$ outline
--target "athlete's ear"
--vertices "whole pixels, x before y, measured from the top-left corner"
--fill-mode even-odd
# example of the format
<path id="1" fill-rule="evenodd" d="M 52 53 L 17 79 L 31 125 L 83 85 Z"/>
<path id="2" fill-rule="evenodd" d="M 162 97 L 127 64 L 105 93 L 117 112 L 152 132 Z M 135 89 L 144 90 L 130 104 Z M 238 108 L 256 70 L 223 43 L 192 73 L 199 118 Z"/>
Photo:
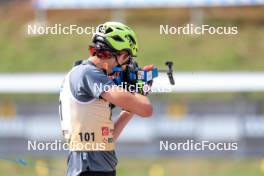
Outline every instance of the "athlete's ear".
<path id="1" fill-rule="evenodd" d="M 89 49 L 90 56 L 95 56 L 96 51 L 95 53 L 95 47 L 91 45 L 90 44 Z"/>

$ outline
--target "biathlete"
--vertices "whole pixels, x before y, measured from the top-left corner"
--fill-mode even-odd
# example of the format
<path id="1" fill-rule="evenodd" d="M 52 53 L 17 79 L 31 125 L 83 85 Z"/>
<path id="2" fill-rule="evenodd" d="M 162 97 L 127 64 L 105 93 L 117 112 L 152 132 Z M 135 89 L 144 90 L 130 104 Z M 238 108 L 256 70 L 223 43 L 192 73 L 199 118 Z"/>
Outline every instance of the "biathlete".
<path id="1" fill-rule="evenodd" d="M 117 66 L 122 67 L 128 63 L 133 58 L 137 57 L 138 53 L 138 42 L 135 33 L 130 27 L 118 22 L 107 22 L 98 26 L 92 38 L 92 44 L 90 47 L 90 52 L 91 56 L 86 60 L 73 67 L 66 76 L 61 87 L 60 98 L 60 112 L 61 124 L 63 135 L 69 146 L 69 150 L 67 176 L 115 176 L 116 172 L 117 158 L 115 152 L 115 142 L 122 131 L 134 114 L 143 117 L 151 117 L 153 110 L 152 105 L 147 97 L 137 93 L 131 93 L 116 85 L 109 76 L 113 73 L 113 68 Z M 113 122 L 111 116 L 111 104 L 120 107 L 122 110 L 116 122 Z"/>

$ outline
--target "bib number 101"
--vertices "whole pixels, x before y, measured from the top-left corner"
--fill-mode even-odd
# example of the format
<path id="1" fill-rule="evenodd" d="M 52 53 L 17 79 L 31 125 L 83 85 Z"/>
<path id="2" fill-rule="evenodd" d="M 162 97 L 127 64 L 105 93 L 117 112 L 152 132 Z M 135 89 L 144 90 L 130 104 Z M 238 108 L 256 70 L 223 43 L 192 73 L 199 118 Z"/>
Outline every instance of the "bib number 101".
<path id="1" fill-rule="evenodd" d="M 94 141 L 95 140 L 95 136 L 94 132 L 90 133 L 86 132 L 84 133 L 80 132 L 79 134 L 81 142 L 82 141 L 91 141 L 89 140 Z"/>

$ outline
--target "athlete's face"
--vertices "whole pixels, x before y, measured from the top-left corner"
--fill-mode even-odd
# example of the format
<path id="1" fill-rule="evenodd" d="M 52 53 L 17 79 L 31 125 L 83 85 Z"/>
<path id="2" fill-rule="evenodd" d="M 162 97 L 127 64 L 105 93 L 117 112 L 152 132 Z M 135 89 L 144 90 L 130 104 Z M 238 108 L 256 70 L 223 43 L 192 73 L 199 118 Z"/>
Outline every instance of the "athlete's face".
<path id="1" fill-rule="evenodd" d="M 112 59 L 107 60 L 108 64 L 108 68 L 106 69 L 108 73 L 109 74 L 113 73 L 112 72 L 113 67 L 120 65 L 122 65 L 128 61 L 129 57 L 128 53 L 126 52 L 122 52 L 116 56 L 111 58 Z"/>
<path id="2" fill-rule="evenodd" d="M 123 65 L 123 64 L 127 63 L 127 62 L 129 59 L 129 54 L 128 53 L 124 51 L 125 52 L 121 52 L 117 57 L 118 58 L 114 60 L 116 60 L 116 65 L 115 66 L 119 65 Z"/>

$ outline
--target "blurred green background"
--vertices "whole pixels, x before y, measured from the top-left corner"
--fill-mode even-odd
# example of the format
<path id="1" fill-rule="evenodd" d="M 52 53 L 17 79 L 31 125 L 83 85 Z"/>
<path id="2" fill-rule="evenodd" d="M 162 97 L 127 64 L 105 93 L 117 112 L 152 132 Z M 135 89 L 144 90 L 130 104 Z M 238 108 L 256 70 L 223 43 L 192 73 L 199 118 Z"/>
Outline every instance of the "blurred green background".
<path id="1" fill-rule="evenodd" d="M 161 68 L 165 68 L 164 63 L 165 59 L 174 61 L 176 71 L 235 71 L 239 70 L 248 71 L 260 71 L 264 69 L 263 59 L 264 53 L 264 24 L 263 7 L 245 7 L 235 8 L 228 7 L 224 8 L 203 8 L 203 24 L 215 26 L 238 26 L 239 35 L 198 35 L 194 36 L 188 35 L 160 35 L 160 25 L 183 26 L 190 21 L 190 9 L 175 8 L 169 9 L 157 9 L 123 10 L 126 17 L 126 23 L 132 27 L 136 32 L 139 39 L 140 51 L 138 61 L 140 65 L 154 64 Z M 30 8 L 30 4 L 21 3 L 15 8 L 1 7 L 0 20 L 0 55 L 1 61 L 0 68 L 0 72 L 66 72 L 71 66 L 74 60 L 89 58 L 88 48 L 90 41 L 91 35 L 56 35 L 30 36 L 26 35 L 26 26 L 34 21 L 34 11 Z M 111 18 L 111 10 L 50 10 L 45 14 L 50 26 L 56 23 L 64 25 L 72 24 L 76 24 L 80 26 L 96 26 Z"/>

